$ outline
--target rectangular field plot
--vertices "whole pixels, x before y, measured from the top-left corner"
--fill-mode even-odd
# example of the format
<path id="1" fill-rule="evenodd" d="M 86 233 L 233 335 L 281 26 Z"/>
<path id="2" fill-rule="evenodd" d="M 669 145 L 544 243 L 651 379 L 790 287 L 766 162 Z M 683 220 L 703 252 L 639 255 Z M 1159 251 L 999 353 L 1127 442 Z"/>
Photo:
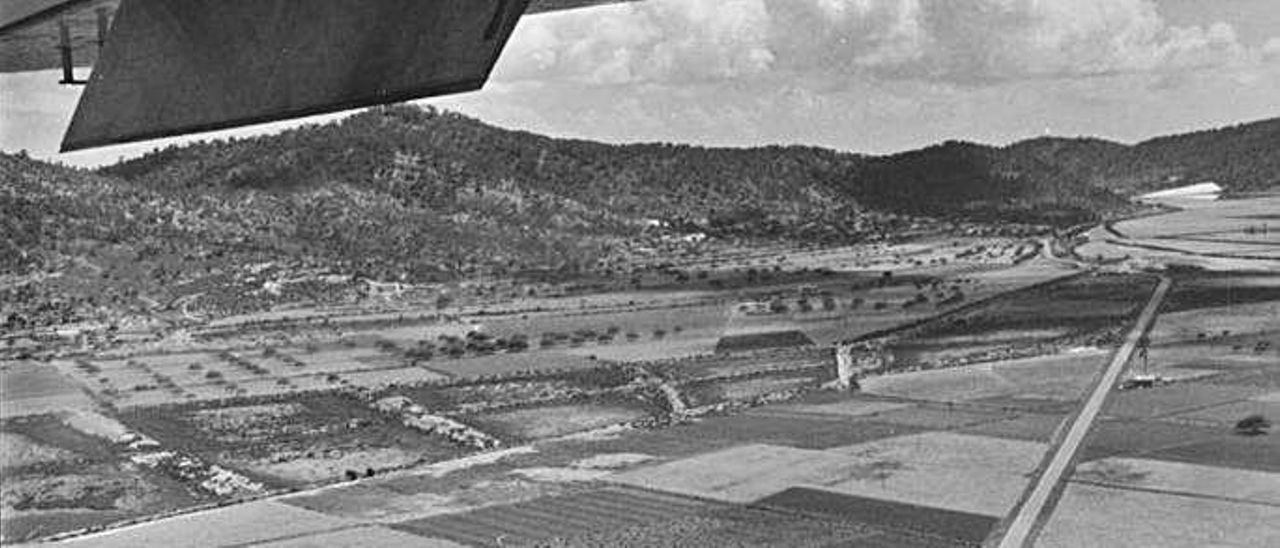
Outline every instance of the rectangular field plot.
<path id="1" fill-rule="evenodd" d="M 452 359 L 436 359 L 424 364 L 429 368 L 456 378 L 472 378 L 528 372 L 546 372 L 580 370 L 600 367 L 600 362 L 583 357 L 559 352 L 530 352 L 518 354 L 505 354 L 474 358 Z"/>
<path id="2" fill-rule="evenodd" d="M 947 430 L 978 425 L 1002 420 L 1010 417 L 1010 415 L 997 412 L 937 408 L 924 406 L 916 406 L 899 409 L 888 410 L 869 419 L 874 421 L 897 425 L 912 426 L 933 430 Z"/>
<path id="3" fill-rule="evenodd" d="M 802 332 L 794 330 L 776 331 L 732 335 L 721 338 L 716 347 L 716 353 L 726 353 L 754 351 L 777 348 L 811 346 L 815 343 Z"/>
<path id="4" fill-rule="evenodd" d="M 356 386 L 372 388 L 379 388 L 391 385 L 408 385 L 446 381 L 449 377 L 434 371 L 420 367 L 403 367 L 399 368 L 341 373 L 340 378 Z"/>
<path id="5" fill-rule="evenodd" d="M 1064 401 L 1077 399 L 1093 377 L 1106 361 L 1107 355 L 1101 352 L 1086 353 L 1049 356 L 874 377 L 862 381 L 862 391 L 869 394 L 939 401 L 966 401 L 1000 397 L 1027 397 Z"/>
<path id="6" fill-rule="evenodd" d="M 370 359 L 375 363 L 381 363 L 387 356 L 376 349 L 368 348 L 342 349 L 321 349 L 314 352 L 308 352 L 304 349 L 290 347 L 280 349 L 280 353 L 285 354 L 303 363 L 303 367 L 296 369 L 301 373 L 331 373 L 354 370 L 367 369 L 374 367 L 369 365 Z"/>
<path id="7" fill-rule="evenodd" d="M 567 404 L 528 408 L 468 416 L 463 420 L 485 431 L 506 439 L 531 440 L 553 437 L 634 421 L 649 416 L 649 410 L 638 401 L 632 402 Z"/>
<path id="8" fill-rule="evenodd" d="M 1023 489 L 1027 474 L 1039 463 L 1043 450 L 1042 444 L 938 433 L 928 433 L 898 437 L 822 451 L 763 445 L 746 445 L 622 473 L 613 478 L 623 483 L 734 502 L 747 502 L 799 486 L 879 499 L 999 517 L 1010 508 Z"/>
<path id="9" fill-rule="evenodd" d="M 1023 413 L 1009 419 L 991 422 L 987 422 L 957 430 L 958 433 L 1048 443 L 1055 432 L 1068 415 L 1060 414 Z"/>
<path id="10" fill-rule="evenodd" d="M 1151 546 L 1197 548 L 1207 546 L 1280 546 L 1280 523 L 1275 506 L 1227 501 L 1198 497 L 1068 483 L 1060 503 L 1037 541 L 1037 546 L 1048 548 L 1088 546 Z"/>
<path id="11" fill-rule="evenodd" d="M 260 548 L 373 548 L 382 547 L 413 546 L 421 548 L 462 548 L 461 545 L 444 540 L 427 538 L 381 526 L 363 526 L 360 527 L 287 538 L 255 545 Z"/>
<path id="12" fill-rule="evenodd" d="M 859 421 L 834 421 L 819 417 L 791 416 L 764 416 L 756 414 L 745 414 L 735 416 L 719 417 L 671 429 L 672 433 L 696 443 L 699 439 L 708 442 L 715 440 L 733 444 L 760 443 L 810 449 L 825 449 L 876 440 L 887 437 L 918 433 L 926 429 L 913 426 L 883 423 L 869 420 Z"/>
<path id="13" fill-rule="evenodd" d="M 884 412 L 911 407 L 915 404 L 878 400 L 848 399 L 843 401 L 828 402 L 796 403 L 768 406 L 748 411 L 748 414 L 768 416 L 819 417 L 844 418 L 849 417 L 875 417 Z"/>
<path id="14" fill-rule="evenodd" d="M 688 498 L 675 494 L 618 486 L 566 496 L 546 497 L 520 503 L 488 507 L 465 513 L 438 516 L 396 524 L 396 529 L 474 546 L 541 545 L 554 541 L 565 546 L 739 546 L 843 545 L 854 544 L 877 535 L 865 528 L 823 519 Z"/>
<path id="15" fill-rule="evenodd" d="M 1140 390 L 1119 391 L 1110 395 L 1102 410 L 1103 416 L 1140 419 L 1170 416 L 1251 398 L 1265 392 L 1266 389 L 1205 383 L 1181 383 Z"/>
<path id="16" fill-rule="evenodd" d="M 1113 458 L 1085 463 L 1077 468 L 1072 481 L 1107 485 L 1120 488 L 1133 488 L 1266 504 L 1280 507 L 1280 473 L 1265 472 L 1146 459 Z"/>
<path id="17" fill-rule="evenodd" d="M 378 413 L 357 398 L 337 393 L 315 393 L 235 405 L 215 405 L 200 403 L 171 407 L 127 409 L 120 418 L 131 427 L 157 440 L 166 447 L 194 454 L 277 485 L 294 486 L 341 478 L 346 468 L 360 470 L 393 468 L 422 459 L 439 461 L 466 453 L 443 438 L 430 436 L 401 424 L 398 419 Z"/>
<path id="18" fill-rule="evenodd" d="M 567 354 L 583 357 L 594 356 L 600 359 L 621 362 L 645 362 L 653 360 L 689 358 L 711 354 L 719 337 L 719 330 L 707 330 L 710 332 L 687 331 L 680 336 L 669 336 L 660 340 L 639 340 L 635 342 L 626 341 L 613 344 L 594 346 L 584 346 L 562 350 Z"/>
<path id="19" fill-rule="evenodd" d="M 684 397 L 690 406 L 699 407 L 725 402 L 733 402 L 750 401 L 766 395 L 802 388 L 815 386 L 822 380 L 817 376 L 799 376 L 795 374 L 787 374 L 779 377 L 757 377 L 738 380 L 700 381 L 685 384 L 681 388 Z"/>
<path id="20" fill-rule="evenodd" d="M 980 544 L 998 520 L 993 517 L 892 502 L 807 488 L 792 488 L 757 501 L 754 505 L 802 512 L 808 514 L 825 514 L 868 525 L 875 528 L 884 528 L 937 538 L 944 541 Z"/>
<path id="21" fill-rule="evenodd" d="M 679 378 L 702 378 L 746 375 L 763 372 L 828 367 L 834 370 L 834 356 L 831 349 L 778 350 L 736 355 L 723 355 L 705 356 L 660 362 L 654 366 L 668 371 Z"/>
<path id="22" fill-rule="evenodd" d="M 1250 399 L 1202 409 L 1198 409 L 1170 417 L 1170 420 L 1189 420 L 1227 428 L 1233 427 L 1237 422 L 1246 417 L 1257 414 L 1274 419 L 1280 419 L 1280 401 L 1269 402 Z"/>
<path id="23" fill-rule="evenodd" d="M 1162 421 L 1144 421 L 1105 420 L 1097 422 L 1082 448 L 1082 460 L 1090 460 L 1109 456 L 1148 455 L 1166 448 L 1220 439 L 1230 433 L 1226 430 Z"/>
<path id="24" fill-rule="evenodd" d="M 0 364 L 0 417 L 9 417 L 56 412 L 73 409 L 87 409 L 93 407 L 93 403 L 76 383 L 59 371 L 58 367 L 25 362 Z M 65 369 L 70 365 L 60 364 Z"/>
<path id="25" fill-rule="evenodd" d="M 224 546 L 239 545 L 322 532 L 343 527 L 351 522 L 272 501 L 258 501 L 170 518 L 69 541 L 66 545 L 107 548 L 126 548 L 203 545 L 210 546 Z"/>
<path id="26" fill-rule="evenodd" d="M 124 520 L 162 513 L 215 501 L 215 497 L 195 489 L 162 472 L 139 467 L 128 461 L 127 449 L 113 441 L 119 430 L 108 418 L 83 412 L 72 416 L 48 414 L 6 418 L 0 425 L 0 488 L 5 506 L 0 512 L 0 543 L 9 544 L 88 527 L 99 527 Z"/>
<path id="27" fill-rule="evenodd" d="M 1228 467 L 1280 473 L 1280 437 L 1274 433 L 1270 435 L 1254 436 L 1244 436 L 1228 434 L 1213 440 L 1188 443 L 1170 447 L 1147 454 L 1150 458 L 1179 461 L 1206 465 Z"/>

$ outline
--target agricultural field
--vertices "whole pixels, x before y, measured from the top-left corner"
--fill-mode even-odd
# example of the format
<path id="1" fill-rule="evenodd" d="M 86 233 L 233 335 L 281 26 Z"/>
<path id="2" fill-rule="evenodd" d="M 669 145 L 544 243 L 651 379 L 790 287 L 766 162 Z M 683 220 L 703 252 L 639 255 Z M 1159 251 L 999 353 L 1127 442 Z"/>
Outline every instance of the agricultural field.
<path id="1" fill-rule="evenodd" d="M 958 402 L 1034 399 L 1053 401 L 1071 401 L 1079 398 L 1108 355 L 1106 351 L 1088 350 L 1074 353 L 1002 361 L 951 368 L 910 372 L 901 374 L 870 377 L 861 381 L 862 392 L 875 395 L 940 402 Z"/>
<path id="2" fill-rule="evenodd" d="M 0 418 L 6 418 L 71 410 L 92 408 L 95 404 L 86 394 L 82 387 L 53 367 L 23 360 L 22 362 L 0 362 Z"/>
<path id="3" fill-rule="evenodd" d="M 1076 253 L 1084 258 L 1125 261 L 1140 265 L 1183 265 L 1224 271 L 1280 273 L 1280 231 L 1273 220 L 1267 216 L 1280 208 L 1280 197 L 1265 196 L 1247 199 L 1207 201 L 1176 201 L 1168 204 L 1180 208 L 1177 212 L 1122 221 L 1109 228 L 1099 227 L 1087 233 L 1088 243 L 1077 248 Z"/>
<path id="4" fill-rule="evenodd" d="M 645 402 L 637 400 L 627 401 L 614 398 L 615 401 L 572 403 L 533 407 L 472 415 L 467 416 L 464 420 L 485 431 L 506 439 L 516 441 L 529 441 L 559 436 L 637 421 L 651 416 L 655 413 Z"/>
<path id="5" fill-rule="evenodd" d="M 613 478 L 625 484 L 738 503 L 752 502 L 795 486 L 805 486 L 832 492 L 990 516 L 1000 517 L 1014 504 L 1026 481 L 1024 474 L 1034 469 L 1043 452 L 1042 444 L 936 432 L 890 438 L 822 450 L 803 449 L 772 445 L 746 445 L 626 472 Z"/>
<path id="6" fill-rule="evenodd" d="M 545 498 L 523 503 L 485 508 L 466 513 L 429 518 L 397 524 L 396 529 L 459 542 L 474 546 L 489 546 L 534 544 L 558 547 L 648 545 L 704 545 L 708 543 L 744 546 L 814 546 L 853 542 L 878 536 L 875 531 L 855 525 L 812 517 L 802 517 L 755 508 L 721 504 L 640 489 L 612 487 L 566 496 Z"/>
<path id="7" fill-rule="evenodd" d="M 1047 547 L 1132 545 L 1136 538 L 1153 546 L 1190 548 L 1210 545 L 1231 546 L 1273 546 L 1280 541 L 1280 527 L 1275 526 L 1276 509 L 1274 505 L 1216 499 L 1197 494 L 1173 494 L 1072 482 L 1066 488 L 1061 502 L 1039 538 L 1037 545 Z"/>
<path id="8" fill-rule="evenodd" d="M 835 361 L 832 349 L 820 347 L 806 347 L 804 348 L 787 348 L 728 354 L 719 354 L 693 358 L 655 361 L 643 364 L 648 369 L 659 373 L 669 378 L 680 380 L 691 380 L 748 376 L 777 371 L 806 370 L 830 365 Z"/>
<path id="9" fill-rule="evenodd" d="M 32 536 L 254 494 L 303 489 L 263 507 L 251 530 L 219 532 L 230 541 L 294 546 L 356 542 L 364 533 L 391 543 L 498 545 L 493 530 L 508 535 L 502 542 L 581 546 L 641 541 L 754 545 L 866 542 L 892 546 L 948 546 L 978 541 L 1019 495 L 1050 436 L 1078 399 L 1155 283 L 1151 275 L 1086 273 L 1040 255 L 1038 241 L 991 238 L 935 239 L 831 249 L 761 249 L 661 266 L 602 294 L 587 287 L 494 285 L 491 301 L 458 286 L 459 304 L 293 311 L 301 320 L 275 328 L 250 317 L 195 336 L 188 351 L 157 352 L 155 344 L 61 357 L 47 366 L 5 367 L 5 379 L 22 379 L 31 400 L 5 412 L 6 479 L 6 511 L 43 480 L 59 481 L 62 463 L 84 460 L 80 446 L 38 437 L 39 429 L 99 440 L 102 461 L 80 473 L 151 507 L 84 499 L 94 519 L 48 524 L 18 512 Z M 1244 438 L 1230 432 L 1238 413 L 1272 413 L 1280 383 L 1253 348 L 1270 335 L 1271 280 L 1261 275 L 1246 279 L 1185 278 L 1170 297 L 1166 321 L 1152 333 L 1152 366 L 1178 383 L 1117 394 L 1085 459 L 1155 459 L 1180 466 L 1229 466 L 1266 474 L 1273 469 L 1256 456 L 1276 449 L 1270 437 Z M 889 356 L 882 374 L 859 378 L 859 393 L 817 390 L 835 376 L 832 343 L 859 339 L 872 341 Z M 223 471 L 244 489 L 225 496 L 201 490 L 161 466 L 129 470 L 117 463 L 162 450 Z M 112 538 L 127 546 L 151 527 L 167 539 L 188 517 L 160 521 Z M 215 527 L 239 515 L 214 511 L 190 516 L 197 527 Z M 116 442 L 136 435 L 157 446 L 140 453 Z M 1201 337 L 1193 318 L 1203 310 L 1214 332 Z M 275 531 L 266 524 L 295 515 L 300 525 Z M 8 425 L 24 417 L 47 417 L 33 429 Z"/>
<path id="10" fill-rule="evenodd" d="M 892 338 L 887 345 L 896 367 L 933 367 L 1057 353 L 1066 349 L 1106 346 L 1115 343 L 1150 295 L 1156 280 L 1149 276 L 1088 274 L 1006 294 L 964 311 L 935 320 Z"/>
<path id="11" fill-rule="evenodd" d="M 0 442 L 4 448 L 0 471 L 5 480 L 0 488 L 0 527 L 5 543 L 27 540 L 56 532 L 98 526 L 218 500 L 216 495 L 198 490 L 158 469 L 138 466 L 129 459 L 128 451 L 113 440 L 81 431 L 71 425 L 66 416 L 43 414 L 4 419 L 0 424 Z"/>
<path id="12" fill-rule="evenodd" d="M 398 419 L 375 411 L 363 401 L 341 393 L 318 393 L 285 398 L 260 398 L 230 405 L 191 404 L 125 410 L 121 415 L 122 421 L 164 445 L 220 464 L 277 487 L 293 487 L 341 480 L 351 470 L 363 476 L 370 470 L 376 473 L 420 463 L 451 458 L 466 453 L 465 449 L 400 423 Z"/>

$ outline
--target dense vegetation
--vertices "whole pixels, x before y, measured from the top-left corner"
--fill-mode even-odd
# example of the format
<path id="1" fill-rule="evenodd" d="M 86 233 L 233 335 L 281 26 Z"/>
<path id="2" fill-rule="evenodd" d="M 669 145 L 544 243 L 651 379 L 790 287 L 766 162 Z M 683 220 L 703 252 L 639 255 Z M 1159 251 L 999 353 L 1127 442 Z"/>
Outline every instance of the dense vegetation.
<path id="1" fill-rule="evenodd" d="M 1241 191 L 1277 183 L 1277 120 L 1128 146 L 1094 140 L 1040 139 L 1002 148 L 955 142 L 891 156 L 871 157 L 809 147 L 723 149 L 664 144 L 611 145 L 503 130 L 457 114 L 399 105 L 373 109 L 336 123 L 295 129 L 277 135 L 168 148 L 94 172 L 60 167 L 0 153 L 0 299 L 30 305 L 0 316 L 40 325 L 94 316 L 85 310 L 187 306 L 177 298 L 197 294 L 224 313 L 302 299 L 347 298 L 366 280 L 426 282 L 533 272 L 580 273 L 608 264 L 606 275 L 624 276 L 632 251 L 662 249 L 651 229 L 659 220 L 668 236 L 702 233 L 720 241 L 849 242 L 889 237 L 911 228 L 942 228 L 946 221 L 1070 225 L 1122 213 L 1130 206 L 1119 194 L 1211 178 Z M 282 288 L 272 280 L 294 280 Z"/>
<path id="2" fill-rule="evenodd" d="M 1124 193 L 1135 193 L 1204 182 L 1216 182 L 1231 191 L 1242 192 L 1259 190 L 1280 186 L 1280 118 L 1247 124 L 1153 139 L 1130 146 L 1094 139 L 1041 138 L 1016 144 L 1005 149 L 1012 156 L 1036 159 L 1076 175 L 1091 184 Z"/>
<path id="3" fill-rule="evenodd" d="M 278 136 L 169 149 L 108 168 L 105 172 L 159 189 L 178 186 L 201 191 L 250 189 L 284 194 L 339 183 L 388 195 L 407 207 L 424 207 L 447 214 L 494 215 L 501 222 L 544 226 L 548 216 L 563 214 L 605 233 L 616 233 L 618 222 L 650 217 L 721 232 L 763 232 L 778 236 L 805 222 L 843 223 L 856 216 L 883 213 L 991 220 L 1078 222 L 1124 206 L 1121 198 L 1091 186 L 1069 172 L 1036 158 L 974 144 L 950 143 L 920 151 L 876 158 L 805 147 L 770 147 L 750 149 L 720 149 L 668 144 L 611 145 L 575 140 L 560 140 L 496 128 L 459 115 L 403 106 L 372 110 L 336 124 L 290 131 Z"/>

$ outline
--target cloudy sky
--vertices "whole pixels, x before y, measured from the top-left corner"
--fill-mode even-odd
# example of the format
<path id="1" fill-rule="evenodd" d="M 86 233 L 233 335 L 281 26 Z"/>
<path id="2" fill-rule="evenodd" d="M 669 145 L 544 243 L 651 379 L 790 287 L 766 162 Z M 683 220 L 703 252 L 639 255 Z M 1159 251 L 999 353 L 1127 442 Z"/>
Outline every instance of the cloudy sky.
<path id="1" fill-rule="evenodd" d="M 1000 144 L 1042 134 L 1099 136 L 1129 142 L 1164 134 L 1280 116 L 1280 0 L 649 0 L 642 2 L 527 17 L 520 24 L 485 91 L 428 101 L 499 125 L 550 134 L 619 142 L 668 141 L 723 145 L 802 143 L 868 153 L 894 152 L 953 138 Z M 0 75 L 0 147 L 79 164 L 102 163 L 150 149 L 153 143 L 51 157 L 79 91 L 50 85 L 55 78 L 45 74 Z"/>

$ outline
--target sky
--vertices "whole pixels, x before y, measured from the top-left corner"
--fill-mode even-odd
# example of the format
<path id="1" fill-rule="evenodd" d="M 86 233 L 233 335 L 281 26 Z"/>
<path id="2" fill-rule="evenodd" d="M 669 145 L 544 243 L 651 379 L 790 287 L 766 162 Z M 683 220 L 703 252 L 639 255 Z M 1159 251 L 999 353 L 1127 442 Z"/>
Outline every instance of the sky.
<path id="1" fill-rule="evenodd" d="M 659 141 L 717 145 L 805 144 L 873 154 L 892 153 L 955 138 L 1000 145 L 1038 135 L 1095 136 L 1129 143 L 1162 135 L 1280 116 L 1280 0 L 649 0 L 641 2 L 526 17 L 522 20 L 484 91 L 422 101 L 506 127 L 553 135 L 616 142 Z M 80 90 L 56 86 L 56 76 L 46 72 L 0 75 L 0 148 L 78 165 L 96 165 L 143 153 L 168 141 L 58 155 L 54 153 Z M 294 122 L 213 134 L 217 136 L 263 133 L 298 124 Z"/>

